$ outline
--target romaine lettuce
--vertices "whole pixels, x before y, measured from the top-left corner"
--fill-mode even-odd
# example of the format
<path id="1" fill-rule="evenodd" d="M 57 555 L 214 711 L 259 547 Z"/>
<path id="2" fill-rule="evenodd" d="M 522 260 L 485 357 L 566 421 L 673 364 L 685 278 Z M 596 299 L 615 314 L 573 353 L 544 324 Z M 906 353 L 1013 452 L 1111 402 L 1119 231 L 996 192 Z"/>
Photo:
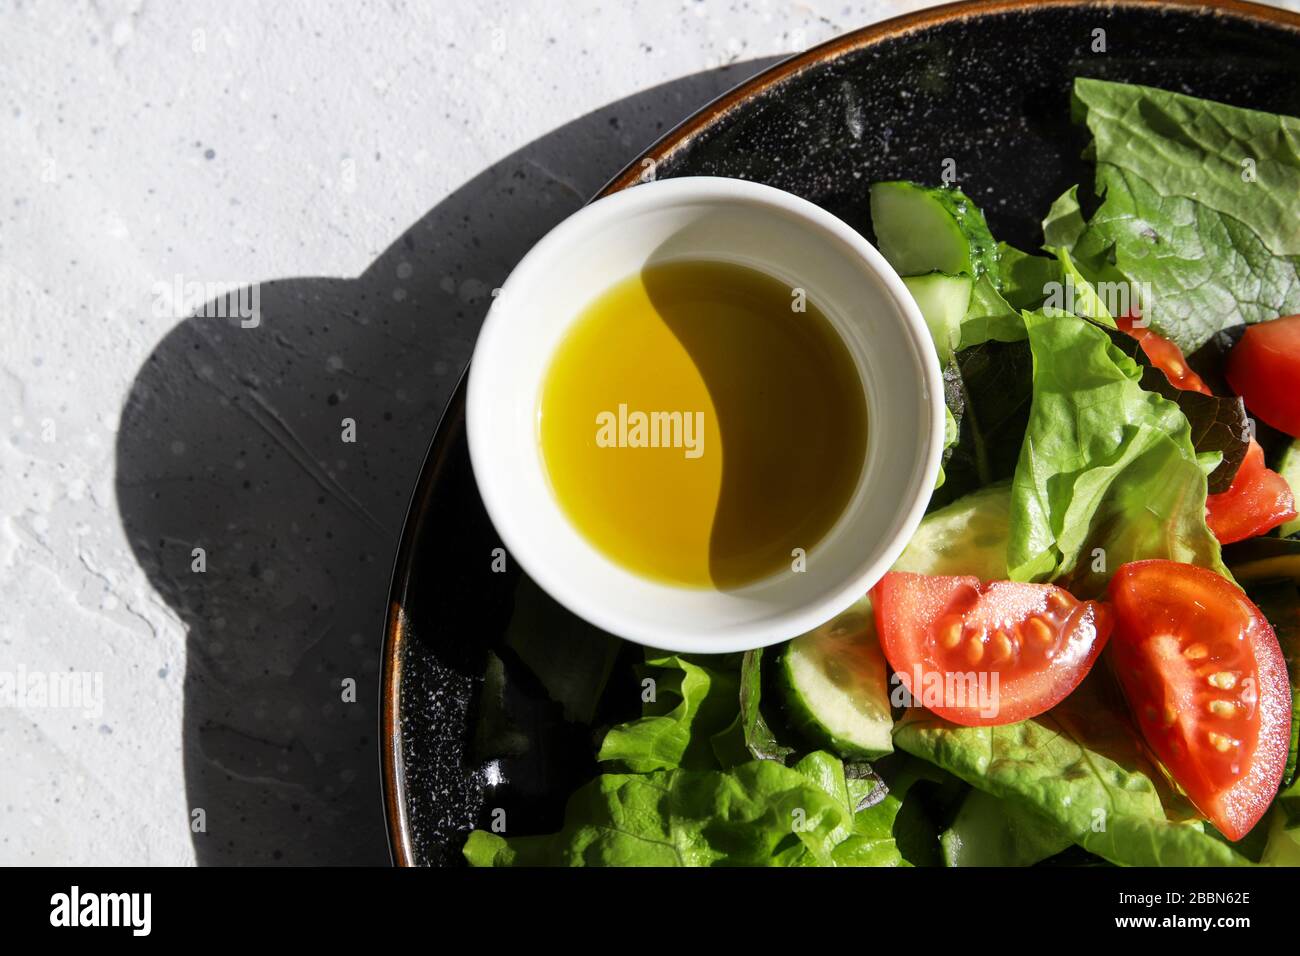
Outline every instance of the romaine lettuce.
<path id="1" fill-rule="evenodd" d="M 1033 402 L 1012 485 L 1011 535 L 1008 552 L 1010 579 L 1022 581 L 1064 581 L 1083 598 L 1102 592 L 1112 570 L 1125 562 L 1146 558 L 1165 558 L 1201 565 L 1225 574 L 1218 543 L 1205 524 L 1206 474 L 1192 444 L 1190 426 L 1176 404 L 1140 387 L 1141 369 L 1134 360 L 1113 345 L 1103 329 L 1070 313 L 1024 313 L 1034 365 Z"/>
<path id="2" fill-rule="evenodd" d="M 605 736 L 597 756 L 599 761 L 612 764 L 613 768 L 638 773 L 669 769 L 711 769 L 719 765 L 714 738 L 725 734 L 735 720 L 739 687 L 734 661 L 727 658 L 704 658 L 650 653 L 643 671 L 643 717 L 612 727 Z"/>
<path id="3" fill-rule="evenodd" d="M 1091 151 L 1097 163 L 1095 192 L 1104 201 L 1071 246 L 1079 264 L 1108 262 L 1128 280 L 1148 290 L 1148 316 L 1154 328 L 1190 354 L 1221 329 L 1300 311 L 1300 119 L 1243 109 L 1154 88 L 1079 78 L 1074 84 L 1074 111 L 1093 135 Z"/>
<path id="4" fill-rule="evenodd" d="M 1100 857 L 1119 865 L 1244 865 L 1251 862 L 1194 818 L 1190 807 L 1165 786 L 1161 773 L 1148 760 L 1108 673 L 1093 673 L 1069 698 L 1045 715 L 1015 724 L 992 727 L 958 727 L 916 707 L 896 726 L 895 741 L 898 748 L 934 763 L 976 787 L 1003 800 Z"/>
<path id="5" fill-rule="evenodd" d="M 839 758 L 823 751 L 808 752 L 789 768 L 783 762 L 793 754 L 772 737 L 762 739 L 773 748 L 770 759 L 751 759 L 745 732 L 754 733 L 760 676 L 758 655 L 751 655 L 746 667 L 737 654 L 717 657 L 648 654 L 643 674 L 655 681 L 653 699 L 644 701 L 642 717 L 609 729 L 597 755 L 608 770 L 574 793 L 568 802 L 563 829 L 551 835 L 508 836 L 486 831 L 472 831 L 463 850 L 467 861 L 476 866 L 549 865 L 660 865 L 883 866 L 908 865 L 894 837 L 896 818 L 913 783 L 941 772 L 908 758 L 897 764 L 888 786 L 864 764 L 845 765 Z"/>
<path id="6" fill-rule="evenodd" d="M 940 836 L 944 861 L 947 866 L 1029 866 L 1054 856 L 1073 844 L 1058 826 L 1020 804 L 1000 799 L 982 790 L 970 789 L 954 821 Z"/>
<path id="7" fill-rule="evenodd" d="M 894 821 L 915 775 L 902 775 L 884 798 L 866 809 L 854 812 L 863 795 L 857 781 L 847 780 L 839 758 L 815 751 L 790 768 L 771 760 L 754 760 L 727 770 L 694 771 L 675 769 L 642 774 L 603 774 L 574 793 L 567 807 L 564 829 L 551 835 L 509 837 L 477 830 L 469 835 L 463 855 L 474 866 L 585 865 L 713 866 L 718 865 L 785 866 L 905 866 L 893 833 Z"/>

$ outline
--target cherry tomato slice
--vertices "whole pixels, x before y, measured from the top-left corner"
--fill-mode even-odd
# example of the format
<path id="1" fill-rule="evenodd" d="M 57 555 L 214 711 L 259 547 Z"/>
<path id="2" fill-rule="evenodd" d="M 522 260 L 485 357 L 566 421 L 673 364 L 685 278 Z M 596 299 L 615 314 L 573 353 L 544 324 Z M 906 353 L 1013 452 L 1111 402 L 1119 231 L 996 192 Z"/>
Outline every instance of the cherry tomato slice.
<path id="1" fill-rule="evenodd" d="M 1241 839 L 1264 814 L 1278 789 L 1287 757 L 1292 697 L 1283 656 L 1269 621 L 1234 583 L 1208 569 L 1164 560 L 1148 560 L 1121 565 L 1108 586 L 1116 623 L 1107 656 L 1146 742 L 1197 808 L 1230 840 Z"/>
<path id="2" fill-rule="evenodd" d="M 1270 425 L 1294 437 L 1300 436 L 1300 314 L 1250 325 L 1228 356 L 1226 374 L 1229 383 L 1237 394 L 1241 396 L 1250 412 Z"/>
<path id="3" fill-rule="evenodd" d="M 1223 492 L 1207 496 L 1207 525 L 1221 544 L 1229 544 L 1262 534 L 1296 517 L 1294 495 L 1289 483 L 1278 473 L 1266 467 L 1262 447 L 1252 439 L 1245 457 L 1229 488 Z"/>
<path id="4" fill-rule="evenodd" d="M 1162 370 L 1172 385 L 1179 389 L 1195 391 L 1208 395 L 1212 392 L 1197 373 L 1191 369 L 1179 347 L 1148 328 L 1136 326 L 1138 318 L 1131 315 L 1123 315 L 1116 319 L 1117 326 L 1136 340 L 1151 363 Z"/>
<path id="5" fill-rule="evenodd" d="M 1091 669 L 1111 630 L 1111 614 L 1104 604 L 1093 601 L 1081 602 L 1057 586 L 998 581 L 983 585 L 973 576 L 949 577 L 890 572 L 871 591 L 877 628 L 886 658 L 914 700 L 944 718 L 967 727 L 1010 724 L 1043 713 L 1067 696 Z"/>
<path id="6" fill-rule="evenodd" d="M 1207 496 L 1207 524 L 1221 544 L 1228 544 L 1262 534 L 1296 517 L 1293 491 L 1281 475 L 1265 466 L 1262 448 L 1252 439 L 1245 458 L 1229 488 L 1223 492 Z M 1162 370 L 1176 388 L 1212 394 L 1204 382 L 1188 365 L 1179 347 L 1149 329 L 1134 327 L 1134 317 L 1125 315 L 1116 320 L 1118 327 L 1137 340 L 1150 361 Z"/>

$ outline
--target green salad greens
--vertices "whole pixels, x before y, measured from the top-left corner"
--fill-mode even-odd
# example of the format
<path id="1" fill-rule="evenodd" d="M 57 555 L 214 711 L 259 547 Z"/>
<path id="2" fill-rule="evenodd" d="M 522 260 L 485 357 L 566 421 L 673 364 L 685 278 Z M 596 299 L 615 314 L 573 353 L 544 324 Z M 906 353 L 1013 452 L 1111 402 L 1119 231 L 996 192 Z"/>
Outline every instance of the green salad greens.
<path id="1" fill-rule="evenodd" d="M 1219 545 L 1205 521 L 1206 467 L 1193 446 L 1189 421 L 1174 402 L 1142 388 L 1140 366 L 1115 346 L 1104 330 L 1076 316 L 1037 312 L 1023 314 L 1033 356 L 1033 402 L 1012 484 L 1012 530 L 1007 557 L 1012 581 L 1071 581 L 1071 592 L 1092 598 L 1104 590 L 1108 568 L 1141 558 L 1168 558 L 1226 571 L 1219 560 Z M 1096 564 L 1093 554 L 1105 554 L 1105 565 Z"/>
<path id="2" fill-rule="evenodd" d="M 598 752 L 606 771 L 570 798 L 563 830 L 551 835 L 506 838 L 484 830 L 471 833 L 464 856 L 474 865 L 664 865 L 881 866 L 906 864 L 895 835 L 895 826 L 912 784 L 922 777 L 938 778 L 938 772 L 916 761 L 901 764 L 888 789 L 868 767 L 850 764 L 825 751 L 808 751 L 794 759 L 790 747 L 780 757 L 756 758 L 747 746 L 737 707 L 741 663 L 733 657 L 688 659 L 676 655 L 647 657 L 645 672 L 653 679 L 654 697 L 643 705 L 643 716 L 608 730 Z"/>
<path id="3" fill-rule="evenodd" d="M 1117 278 L 1149 290 L 1151 326 L 1190 354 L 1223 329 L 1300 312 L 1300 220 L 1295 216 L 1300 199 L 1300 119 L 1231 107 L 1149 87 L 1079 79 L 1074 84 L 1074 112 L 1094 137 L 1089 151 L 1096 162 L 1095 192 L 1103 202 L 1071 244 L 1076 261 L 1090 264 L 1094 279 Z"/>
<path id="4" fill-rule="evenodd" d="M 895 571 L 1057 584 L 1081 599 L 1103 597 L 1116 568 L 1132 560 L 1163 559 L 1203 567 L 1244 588 L 1272 625 L 1289 669 L 1294 708 L 1300 698 L 1300 524 L 1224 549 L 1207 522 L 1207 498 L 1231 489 L 1255 439 L 1242 399 L 1177 388 L 1124 324 L 1138 318 L 1189 355 L 1241 326 L 1300 311 L 1300 119 L 1241 109 L 1159 89 L 1080 78 L 1073 87 L 1073 115 L 1088 131 L 1096 182 L 1071 188 L 1046 210 L 1040 254 L 998 242 L 977 204 L 959 190 L 898 181 L 873 184 L 870 203 L 877 244 L 908 285 L 930 327 L 944 375 L 948 428 L 941 484 Z M 546 610 L 548 599 L 526 581 L 519 603 L 530 626 L 512 627 L 508 644 L 572 725 L 591 729 L 595 769 L 547 834 L 486 828 L 469 833 L 463 854 L 471 865 L 1023 866 L 1041 864 L 1213 866 L 1300 865 L 1300 779 L 1295 719 L 1282 789 L 1254 830 L 1234 843 L 1205 820 L 1148 747 L 1110 668 L 1100 662 L 1068 696 L 1037 717 L 996 726 L 958 726 L 901 696 L 877 639 L 872 593 L 818 630 L 764 651 L 714 656 L 646 653 L 635 674 L 638 710 L 604 721 L 597 702 L 611 696 L 617 641 Z M 517 754 L 527 747 L 526 730 L 501 718 L 502 661 L 490 657 L 475 751 Z M 1199 367 L 1221 377 L 1224 348 L 1207 348 Z M 1300 476 L 1300 454 L 1293 446 L 1274 468 Z"/>

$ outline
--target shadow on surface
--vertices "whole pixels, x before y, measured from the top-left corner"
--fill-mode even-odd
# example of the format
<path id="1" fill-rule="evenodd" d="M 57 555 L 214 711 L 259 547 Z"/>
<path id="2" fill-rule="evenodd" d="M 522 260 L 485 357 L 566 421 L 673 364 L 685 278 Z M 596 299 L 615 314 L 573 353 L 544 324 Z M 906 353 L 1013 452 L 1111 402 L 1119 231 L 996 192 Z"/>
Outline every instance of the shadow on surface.
<path id="1" fill-rule="evenodd" d="M 140 369 L 122 414 L 117 445 L 116 491 L 121 517 L 135 556 L 188 631 L 183 750 L 188 804 L 204 810 L 207 831 L 193 836 L 199 864 L 383 864 L 388 858 L 380 794 L 377 728 L 379 652 L 391 564 L 410 492 L 431 432 L 468 356 L 494 289 L 536 240 L 595 193 L 608 177 L 679 119 L 773 61 L 762 59 L 678 79 L 597 110 L 529 144 L 464 184 L 414 224 L 357 279 L 291 278 L 260 285 L 260 325 L 241 329 L 237 319 L 190 317 L 171 330 Z M 347 680 L 355 681 L 355 703 L 343 700 Z M 197 548 L 206 570 L 195 571 Z"/>

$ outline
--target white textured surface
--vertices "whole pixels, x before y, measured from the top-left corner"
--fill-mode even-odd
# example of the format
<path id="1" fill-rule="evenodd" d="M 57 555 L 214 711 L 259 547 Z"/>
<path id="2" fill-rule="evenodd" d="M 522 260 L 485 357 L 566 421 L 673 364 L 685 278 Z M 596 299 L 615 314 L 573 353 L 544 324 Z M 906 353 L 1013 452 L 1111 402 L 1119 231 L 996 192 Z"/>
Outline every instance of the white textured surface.
<path id="1" fill-rule="evenodd" d="M 471 345 L 490 293 L 525 249 L 660 132 L 774 56 L 926 3 L 915 0 L 743 0 L 732 2 L 439 0 L 432 4 L 292 0 L 214 5 L 134 0 L 12 0 L 0 6 L 0 572 L 0 672 L 102 674 L 103 712 L 87 717 L 80 708 L 0 707 L 0 863 L 386 862 L 374 742 L 379 623 L 394 543 L 425 441 Z M 210 295 L 171 304 L 157 292 L 178 280 L 210 283 L 280 281 L 263 289 L 266 326 L 250 337 L 214 321 L 180 318 Z M 364 441 L 340 444 L 340 415 L 354 416 Z M 190 573 L 191 548 L 207 549 L 208 572 Z M 340 702 L 342 679 L 357 680 L 357 703 Z M 206 833 L 190 833 L 193 808 L 206 811 Z"/>
<path id="2" fill-rule="evenodd" d="M 650 139 L 771 56 L 926 3 L 756 0 L 746 3 L 440 2 L 435 5 L 302 1 L 230 5 L 13 1 L 0 12 L 0 641 L 0 671 L 103 673 L 103 714 L 52 708 L 0 709 L 0 863 L 181 864 L 196 860 L 385 861 L 373 760 L 378 620 L 349 617 L 356 592 L 381 601 L 413 465 L 471 342 L 486 296 L 533 237 L 585 198 Z M 183 281 L 242 283 L 301 276 L 360 278 L 355 284 L 315 280 L 285 284 L 290 309 L 277 345 L 289 357 L 234 350 L 225 369 L 186 356 L 223 344 L 219 326 L 177 331 L 183 321 L 157 306 L 156 284 Z M 410 429 L 415 451 L 350 463 L 337 440 L 340 402 Z M 362 306 L 378 288 L 404 306 L 403 321 L 420 328 L 405 286 L 424 287 L 426 308 L 457 306 L 458 316 L 435 342 L 412 342 Z M 213 591 L 185 583 L 191 546 L 206 546 L 215 576 L 238 560 L 251 581 L 231 608 L 210 607 Z M 208 811 L 206 834 L 189 831 L 197 780 L 236 788 L 229 805 L 274 802 L 264 825 Z M 334 317 L 365 345 L 366 357 L 302 334 L 306 321 Z M 473 223 L 484 199 L 510 196 L 519 178 L 517 223 Z M 119 441 L 119 421 L 133 386 L 144 396 L 142 423 Z M 274 499 L 287 485 L 318 497 L 319 513 Z M 212 425 L 228 409 L 264 446 Z M 338 680 L 350 674 L 359 682 L 357 704 L 339 703 Z M 442 379 L 436 388 L 403 387 L 404 369 Z M 388 248 L 415 224 L 428 234 L 426 245 Z M 356 747 L 343 751 L 330 724 L 355 725 Z M 355 546 L 363 551 L 360 568 L 328 566 Z M 175 412 L 195 395 L 210 403 L 188 418 Z M 483 230 L 512 241 L 483 251 Z M 140 513 L 149 500 L 167 502 L 162 515 Z"/>

